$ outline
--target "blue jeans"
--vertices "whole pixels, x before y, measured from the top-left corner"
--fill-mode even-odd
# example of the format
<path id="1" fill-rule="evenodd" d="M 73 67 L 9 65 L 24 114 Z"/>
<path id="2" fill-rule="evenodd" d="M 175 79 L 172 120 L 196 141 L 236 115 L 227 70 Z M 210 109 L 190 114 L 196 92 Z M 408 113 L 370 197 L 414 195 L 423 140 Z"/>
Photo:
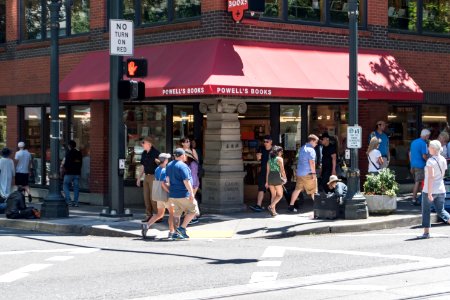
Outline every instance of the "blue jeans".
<path id="1" fill-rule="evenodd" d="M 450 214 L 444 209 L 445 199 L 445 193 L 442 193 L 438 194 L 433 194 L 433 201 L 436 212 L 441 219 L 443 219 L 443 221 L 447 223 L 448 222 L 450 218 Z M 430 228 L 431 226 L 430 213 L 431 215 L 431 204 L 432 204 L 428 199 L 428 194 L 426 193 L 422 193 L 422 226 L 425 228 Z"/>
<path id="2" fill-rule="evenodd" d="M 71 200 L 70 199 L 70 185 L 73 181 L 74 200 L 74 204 L 78 204 L 79 192 L 79 183 L 80 175 L 66 175 L 64 176 L 63 187 L 66 201 L 68 204 Z"/>

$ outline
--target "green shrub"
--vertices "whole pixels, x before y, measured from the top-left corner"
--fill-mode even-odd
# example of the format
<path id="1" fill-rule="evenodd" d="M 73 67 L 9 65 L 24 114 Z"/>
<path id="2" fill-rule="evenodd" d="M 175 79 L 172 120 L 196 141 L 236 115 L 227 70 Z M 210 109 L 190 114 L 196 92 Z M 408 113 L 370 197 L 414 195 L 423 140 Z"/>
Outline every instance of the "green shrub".
<path id="1" fill-rule="evenodd" d="M 385 168 L 380 171 L 379 174 L 374 175 L 372 174 L 366 176 L 366 180 L 363 186 L 364 193 L 368 195 L 387 195 L 391 197 L 396 196 L 399 190 L 398 184 L 395 180 L 395 173 L 389 169 Z"/>

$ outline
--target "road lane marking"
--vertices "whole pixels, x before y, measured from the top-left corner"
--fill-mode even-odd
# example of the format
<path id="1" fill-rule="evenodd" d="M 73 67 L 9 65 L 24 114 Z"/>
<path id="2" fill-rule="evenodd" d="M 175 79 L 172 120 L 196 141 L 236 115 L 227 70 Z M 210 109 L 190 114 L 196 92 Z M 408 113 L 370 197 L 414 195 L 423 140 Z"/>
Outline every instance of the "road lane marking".
<path id="1" fill-rule="evenodd" d="M 49 267 L 53 265 L 54 264 L 32 264 L 28 265 L 0 276 L 0 283 L 9 283 L 26 277 L 30 275 L 29 273 L 40 271 Z"/>
<path id="2" fill-rule="evenodd" d="M 266 248 L 262 256 L 264 258 L 279 258 L 283 257 L 287 248 L 288 247 L 276 246 L 270 246 Z"/>
<path id="3" fill-rule="evenodd" d="M 249 283 L 258 283 L 262 282 L 275 281 L 277 277 L 278 273 L 279 272 L 254 272 L 251 276 Z"/>
<path id="4" fill-rule="evenodd" d="M 65 249 L 57 249 L 37 250 L 22 250 L 14 251 L 16 250 L 8 251 L 4 251 L 0 252 L 0 256 L 11 255 L 17 255 L 35 253 L 56 253 L 67 252 L 70 254 L 87 254 L 91 253 L 102 250 L 98 248 L 67 248 Z"/>
<path id="5" fill-rule="evenodd" d="M 46 261 L 67 261 L 75 257 L 73 256 L 52 256 L 54 257 L 47 258 Z"/>
<path id="6" fill-rule="evenodd" d="M 259 261 L 257 264 L 258 267 L 277 267 L 281 266 L 282 262 L 283 261 Z"/>
<path id="7" fill-rule="evenodd" d="M 303 289 L 314 290 L 326 290 L 347 291 L 386 291 L 387 287 L 385 286 L 371 285 L 365 285 L 361 284 L 355 285 L 349 285 L 327 284 L 318 284 L 320 285 L 315 285 L 311 286 L 303 287 Z"/>

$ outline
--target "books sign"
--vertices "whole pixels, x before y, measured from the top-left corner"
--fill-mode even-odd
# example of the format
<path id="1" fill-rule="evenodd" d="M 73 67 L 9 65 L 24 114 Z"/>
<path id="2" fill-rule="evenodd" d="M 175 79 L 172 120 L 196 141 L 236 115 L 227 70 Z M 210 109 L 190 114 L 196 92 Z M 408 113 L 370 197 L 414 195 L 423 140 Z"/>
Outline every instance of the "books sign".
<path id="1" fill-rule="evenodd" d="M 249 9 L 248 8 L 248 0 L 228 0 L 228 12 L 232 12 L 232 15 L 235 22 L 239 22 L 243 19 L 245 10 Z"/>

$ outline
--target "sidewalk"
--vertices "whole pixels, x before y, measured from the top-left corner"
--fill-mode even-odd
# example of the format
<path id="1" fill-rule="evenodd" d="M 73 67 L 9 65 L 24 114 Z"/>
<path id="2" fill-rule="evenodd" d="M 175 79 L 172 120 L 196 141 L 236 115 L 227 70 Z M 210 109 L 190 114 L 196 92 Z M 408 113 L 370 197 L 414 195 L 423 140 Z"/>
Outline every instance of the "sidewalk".
<path id="1" fill-rule="evenodd" d="M 236 239 L 253 238 L 277 238 L 287 236 L 332 233 L 357 232 L 392 228 L 406 226 L 415 226 L 421 224 L 420 207 L 411 206 L 407 196 L 399 197 L 397 212 L 391 215 L 385 216 L 371 216 L 364 220 L 318 220 L 312 218 L 312 203 L 307 201 L 301 208 L 298 214 L 287 214 L 286 207 L 282 202 L 278 210 L 279 215 L 271 218 L 267 212 L 255 213 L 251 211 L 226 215 L 212 214 L 206 214 L 201 217 L 199 223 L 188 227 L 188 233 L 192 239 L 205 239 L 228 238 Z M 144 209 L 132 209 L 133 219 L 124 221 L 117 221 L 98 216 L 103 207 L 82 204 L 77 208 L 70 207 L 70 217 L 61 219 L 29 220 L 7 220 L 4 215 L 0 215 L 0 227 L 20 229 L 61 234 L 91 235 L 98 236 L 121 237 L 141 237 L 140 224 L 144 214 Z M 167 238 L 167 215 L 162 223 L 156 224 L 148 231 L 147 239 L 156 238 Z M 31 205 L 39 209 L 41 203 L 32 203 Z M 435 215 L 433 221 L 437 221 Z"/>

